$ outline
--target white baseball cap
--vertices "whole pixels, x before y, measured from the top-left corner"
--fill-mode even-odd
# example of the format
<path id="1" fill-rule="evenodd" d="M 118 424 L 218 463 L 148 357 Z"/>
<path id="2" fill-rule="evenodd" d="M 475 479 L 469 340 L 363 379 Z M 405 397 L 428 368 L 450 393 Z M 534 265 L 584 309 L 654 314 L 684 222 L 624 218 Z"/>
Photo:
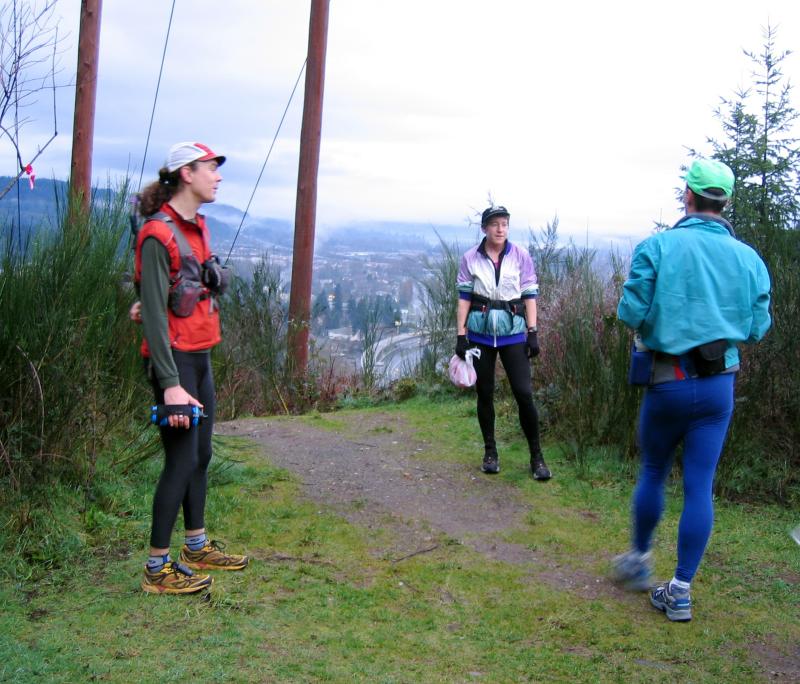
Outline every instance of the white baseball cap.
<path id="1" fill-rule="evenodd" d="M 207 146 L 203 144 L 195 142 L 181 142 L 172 146 L 169 151 L 165 166 L 170 173 L 187 164 L 197 161 L 203 161 L 216 160 L 220 166 L 225 162 L 226 157 L 215 153 Z"/>

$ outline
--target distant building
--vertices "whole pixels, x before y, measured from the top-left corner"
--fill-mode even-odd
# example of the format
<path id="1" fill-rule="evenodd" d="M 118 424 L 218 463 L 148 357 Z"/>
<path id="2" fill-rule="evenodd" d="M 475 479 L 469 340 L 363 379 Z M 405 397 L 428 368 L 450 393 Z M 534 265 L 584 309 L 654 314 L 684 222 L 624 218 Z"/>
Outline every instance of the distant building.
<path id="1" fill-rule="evenodd" d="M 332 329 L 327 332 L 328 338 L 332 340 L 339 340 L 356 342 L 359 338 L 358 335 L 354 335 L 351 326 L 346 326 L 340 328 Z"/>

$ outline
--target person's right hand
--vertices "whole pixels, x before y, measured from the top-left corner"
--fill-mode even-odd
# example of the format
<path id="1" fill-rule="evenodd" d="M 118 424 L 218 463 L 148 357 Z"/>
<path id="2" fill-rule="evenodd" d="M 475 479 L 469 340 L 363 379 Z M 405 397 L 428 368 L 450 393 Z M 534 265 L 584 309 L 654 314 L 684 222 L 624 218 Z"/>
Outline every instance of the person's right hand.
<path id="1" fill-rule="evenodd" d="M 455 350 L 456 355 L 464 361 L 466 357 L 466 352 L 468 348 L 468 343 L 466 335 L 458 335 Z"/>
<path id="2" fill-rule="evenodd" d="M 202 412 L 203 405 L 179 385 L 164 389 L 164 405 L 195 405 L 199 407 Z M 189 429 L 191 425 L 190 417 L 183 415 L 169 415 L 168 420 L 170 427 Z"/>
<path id="3" fill-rule="evenodd" d="M 131 321 L 138 324 L 142 324 L 141 309 L 141 302 L 139 301 L 134 302 L 129 311 L 129 317 Z"/>

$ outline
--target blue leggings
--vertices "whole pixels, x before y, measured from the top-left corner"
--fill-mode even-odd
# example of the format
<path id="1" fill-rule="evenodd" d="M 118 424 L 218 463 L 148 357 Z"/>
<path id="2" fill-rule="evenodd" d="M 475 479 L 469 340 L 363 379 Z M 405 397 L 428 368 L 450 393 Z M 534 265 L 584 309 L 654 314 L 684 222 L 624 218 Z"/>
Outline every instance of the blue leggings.
<path id="1" fill-rule="evenodd" d="M 716 469 L 733 411 L 734 374 L 722 374 L 714 376 L 662 383 L 647 387 L 640 413 L 639 437 L 642 457 L 639 479 L 633 495 L 633 545 L 640 552 L 647 552 L 651 545 L 653 533 L 663 513 L 665 484 L 670 472 L 676 447 L 683 440 L 683 477 L 684 505 L 678 529 L 678 559 L 675 576 L 680 581 L 691 582 L 697 570 L 711 533 L 713 522 L 712 486 Z"/>

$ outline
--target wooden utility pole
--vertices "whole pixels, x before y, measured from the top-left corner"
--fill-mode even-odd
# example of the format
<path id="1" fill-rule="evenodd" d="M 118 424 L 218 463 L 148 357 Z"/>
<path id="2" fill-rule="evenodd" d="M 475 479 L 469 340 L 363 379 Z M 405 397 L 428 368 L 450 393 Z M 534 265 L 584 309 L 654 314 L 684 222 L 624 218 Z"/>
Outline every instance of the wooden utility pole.
<path id="1" fill-rule="evenodd" d="M 79 201 L 82 209 L 88 211 L 91 189 L 92 157 L 94 124 L 99 54 L 100 24 L 102 0 L 82 0 L 81 5 L 77 68 L 70 185 L 70 198 L 72 202 Z"/>
<path id="2" fill-rule="evenodd" d="M 320 153 L 325 64 L 329 7 L 329 0 L 312 0 L 311 5 L 308 49 L 297 190 L 291 286 L 289 310 L 289 350 L 297 377 L 304 376 L 307 370 L 309 329 L 317 192 L 317 181 Z"/>

